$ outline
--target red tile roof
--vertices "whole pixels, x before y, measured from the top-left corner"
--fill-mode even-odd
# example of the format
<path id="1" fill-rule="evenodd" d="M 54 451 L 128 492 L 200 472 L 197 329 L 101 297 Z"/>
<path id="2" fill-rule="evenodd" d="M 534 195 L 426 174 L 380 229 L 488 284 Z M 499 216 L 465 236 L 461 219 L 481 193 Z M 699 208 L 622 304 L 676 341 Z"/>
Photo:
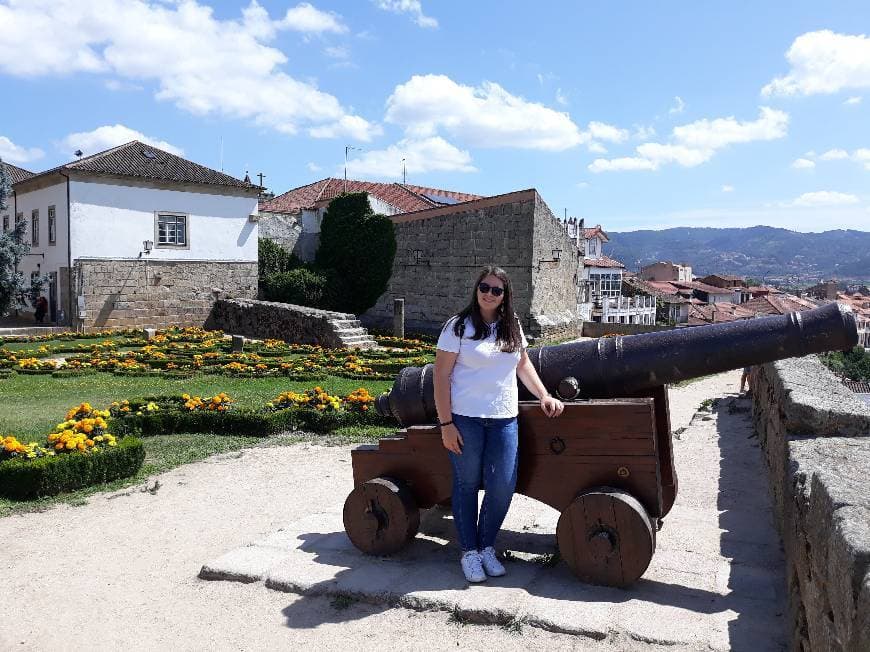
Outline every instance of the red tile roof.
<path id="1" fill-rule="evenodd" d="M 0 162 L 0 165 L 4 166 L 10 184 L 14 184 L 25 179 L 35 176 L 35 173 L 5 162 Z"/>
<path id="2" fill-rule="evenodd" d="M 584 259 L 583 262 L 584 267 L 618 268 L 625 268 L 624 264 L 614 259 L 602 255 L 601 257 L 593 259 Z"/>
<path id="3" fill-rule="evenodd" d="M 672 281 L 672 283 L 678 287 L 683 287 L 688 288 L 709 294 L 731 294 L 731 290 L 727 288 L 722 288 L 710 285 L 697 281 Z"/>
<path id="4" fill-rule="evenodd" d="M 178 183 L 188 183 L 240 188 L 253 191 L 257 189 L 248 181 L 243 181 L 142 142 L 136 140 L 62 165 L 26 178 L 24 181 L 62 171 L 70 171 L 99 176 L 118 176 Z"/>
<path id="5" fill-rule="evenodd" d="M 350 180 L 346 181 L 336 178 L 326 178 L 308 185 L 299 187 L 261 203 L 260 210 L 268 212 L 297 213 L 304 209 L 323 206 L 340 194 L 346 191 L 350 193 L 365 192 L 394 207 L 401 213 L 423 210 L 449 204 L 437 201 L 438 196 L 447 198 L 459 203 L 480 199 L 480 195 L 399 183 L 385 183 Z"/>
<path id="6" fill-rule="evenodd" d="M 668 283 L 662 282 L 656 282 L 640 279 L 635 275 L 626 274 L 623 278 L 623 284 L 629 286 L 633 287 L 642 292 L 660 298 L 667 303 L 682 304 L 690 301 L 676 293 L 677 289 Z"/>
<path id="7" fill-rule="evenodd" d="M 696 325 L 727 322 L 753 318 L 756 314 L 739 305 L 728 303 L 704 304 L 693 304 L 690 308 L 688 323 L 691 325 Z"/>
<path id="8" fill-rule="evenodd" d="M 808 310 L 816 307 L 816 303 L 788 294 L 783 294 L 778 296 L 768 295 L 756 297 L 745 303 L 740 305 L 746 309 L 750 310 L 754 313 L 767 315 L 786 314 L 791 312 Z"/>

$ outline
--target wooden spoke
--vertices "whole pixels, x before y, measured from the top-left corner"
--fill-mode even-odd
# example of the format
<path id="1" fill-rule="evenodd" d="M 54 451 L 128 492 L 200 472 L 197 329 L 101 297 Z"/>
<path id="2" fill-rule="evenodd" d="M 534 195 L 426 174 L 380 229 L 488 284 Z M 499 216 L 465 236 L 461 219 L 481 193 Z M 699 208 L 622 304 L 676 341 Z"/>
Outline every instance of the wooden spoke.
<path id="1" fill-rule="evenodd" d="M 630 585 L 642 576 L 651 561 L 655 548 L 655 530 L 647 513 L 639 501 L 627 492 L 609 487 L 599 487 L 578 495 L 562 513 L 557 525 L 557 541 L 561 555 L 575 574 L 583 581 L 598 584 L 621 587 Z"/>
<path id="2" fill-rule="evenodd" d="M 352 543 L 363 552 L 374 555 L 388 555 L 396 552 L 406 545 L 417 533 L 420 519 L 419 510 L 409 489 L 401 480 L 380 477 L 368 481 L 356 487 L 348 496 L 344 505 L 343 516 L 345 529 Z"/>

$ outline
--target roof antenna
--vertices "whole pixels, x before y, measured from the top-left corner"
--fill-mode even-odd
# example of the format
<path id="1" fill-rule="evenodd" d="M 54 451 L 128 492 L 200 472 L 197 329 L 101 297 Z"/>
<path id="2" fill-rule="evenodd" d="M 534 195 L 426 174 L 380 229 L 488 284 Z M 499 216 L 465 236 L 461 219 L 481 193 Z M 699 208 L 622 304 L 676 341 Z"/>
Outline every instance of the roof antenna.
<path id="1" fill-rule="evenodd" d="M 403 185 L 406 185 L 406 159 L 404 158 L 402 159 L 403 175 Z"/>
<path id="2" fill-rule="evenodd" d="M 78 149 L 74 152 L 74 154 L 75 156 L 80 159 L 83 155 L 83 154 L 82 150 Z"/>
<path id="3" fill-rule="evenodd" d="M 219 157 L 220 163 L 220 171 L 222 172 L 224 171 L 223 164 L 223 157 L 224 153 L 223 142 L 223 138 L 221 135 L 220 140 L 220 145 L 219 149 L 220 153 Z"/>
<path id="4" fill-rule="evenodd" d="M 348 152 L 351 150 L 362 151 L 362 149 L 357 147 L 346 145 L 345 148 L 345 154 L 344 177 L 344 193 L 347 194 L 347 174 Z"/>

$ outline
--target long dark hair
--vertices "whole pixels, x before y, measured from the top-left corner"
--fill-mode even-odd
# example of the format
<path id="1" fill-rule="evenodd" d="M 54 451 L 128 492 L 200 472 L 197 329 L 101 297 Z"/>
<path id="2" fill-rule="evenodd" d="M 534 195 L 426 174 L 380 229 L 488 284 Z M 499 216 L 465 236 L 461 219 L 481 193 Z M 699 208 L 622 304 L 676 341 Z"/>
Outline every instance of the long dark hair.
<path id="1" fill-rule="evenodd" d="M 494 265 L 488 265 L 482 269 L 473 287 L 470 303 L 458 313 L 453 329 L 456 336 L 461 338 L 464 334 L 465 319 L 470 317 L 475 332 L 470 338 L 474 340 L 483 340 L 489 335 L 490 328 L 483 318 L 481 313 L 477 295 L 479 283 L 486 277 L 490 275 L 494 276 L 500 280 L 504 287 L 504 299 L 497 310 L 499 319 L 496 331 L 496 342 L 503 352 L 516 352 L 522 350 L 522 337 L 518 319 L 513 309 L 511 281 L 504 269 Z"/>

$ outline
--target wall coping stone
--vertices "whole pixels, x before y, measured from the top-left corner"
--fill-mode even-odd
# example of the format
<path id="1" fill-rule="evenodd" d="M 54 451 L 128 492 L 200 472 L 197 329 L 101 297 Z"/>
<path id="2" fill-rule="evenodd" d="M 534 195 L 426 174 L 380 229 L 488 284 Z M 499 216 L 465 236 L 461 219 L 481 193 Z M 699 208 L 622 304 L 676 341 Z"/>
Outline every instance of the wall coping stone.
<path id="1" fill-rule="evenodd" d="M 851 392 L 814 356 L 789 359 L 759 367 L 752 380 L 754 422 L 766 455 L 778 526 L 783 538 L 789 579 L 789 598 L 792 621 L 792 648 L 798 650 L 870 651 L 870 473 L 870 409 Z"/>

